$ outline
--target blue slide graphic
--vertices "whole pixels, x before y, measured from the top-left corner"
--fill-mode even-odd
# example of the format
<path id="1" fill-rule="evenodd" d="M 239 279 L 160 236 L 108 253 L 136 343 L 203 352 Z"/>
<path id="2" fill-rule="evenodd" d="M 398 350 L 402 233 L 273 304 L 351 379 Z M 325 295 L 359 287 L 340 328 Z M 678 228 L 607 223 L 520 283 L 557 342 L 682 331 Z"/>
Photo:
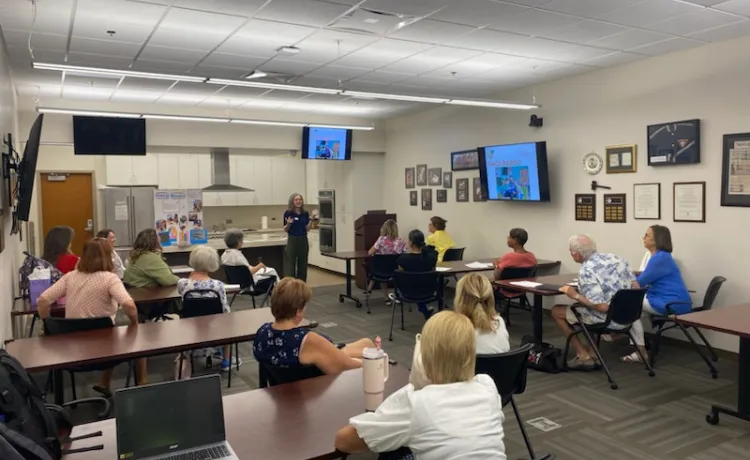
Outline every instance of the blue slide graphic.
<path id="1" fill-rule="evenodd" d="M 492 200 L 525 200 L 536 201 L 540 200 L 539 175 L 535 142 L 519 144 L 485 147 L 485 158 L 488 187 L 488 198 Z"/>

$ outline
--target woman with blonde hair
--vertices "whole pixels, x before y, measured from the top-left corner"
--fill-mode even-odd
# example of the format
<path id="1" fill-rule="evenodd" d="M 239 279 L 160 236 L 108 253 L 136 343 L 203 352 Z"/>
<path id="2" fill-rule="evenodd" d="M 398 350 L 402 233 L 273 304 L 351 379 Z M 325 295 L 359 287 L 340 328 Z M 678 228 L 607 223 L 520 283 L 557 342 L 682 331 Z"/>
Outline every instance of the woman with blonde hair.
<path id="1" fill-rule="evenodd" d="M 304 208 L 304 200 L 301 194 L 297 193 L 293 193 L 290 197 L 288 203 L 288 208 L 283 215 L 284 229 L 288 235 L 287 244 L 285 250 L 284 272 L 285 276 L 297 278 L 306 281 L 308 260 L 309 246 L 307 235 L 310 228 L 310 219 L 309 214 Z"/>
<path id="2" fill-rule="evenodd" d="M 337 431 L 335 447 L 344 453 L 358 453 L 370 450 L 374 452 L 398 452 L 402 457 L 423 460 L 464 459 L 505 460 L 502 402 L 493 380 L 488 375 L 475 375 L 476 348 L 474 324 L 465 316 L 451 311 L 443 311 L 432 316 L 424 326 L 421 352 L 424 368 L 432 384 L 418 390 L 410 383 L 384 400 L 375 412 L 361 414 L 350 419 L 350 424 Z"/>
<path id="3" fill-rule="evenodd" d="M 405 241 L 399 237 L 399 232 L 397 222 L 393 219 L 389 219 L 381 225 L 380 236 L 373 246 L 369 250 L 369 255 L 396 255 L 406 253 L 407 247 Z M 388 285 L 384 282 L 381 286 L 384 294 L 384 298 L 388 299 Z M 371 292 L 376 281 L 370 280 L 367 287 L 366 294 Z M 391 305 L 392 300 L 386 300 L 386 305 Z"/>

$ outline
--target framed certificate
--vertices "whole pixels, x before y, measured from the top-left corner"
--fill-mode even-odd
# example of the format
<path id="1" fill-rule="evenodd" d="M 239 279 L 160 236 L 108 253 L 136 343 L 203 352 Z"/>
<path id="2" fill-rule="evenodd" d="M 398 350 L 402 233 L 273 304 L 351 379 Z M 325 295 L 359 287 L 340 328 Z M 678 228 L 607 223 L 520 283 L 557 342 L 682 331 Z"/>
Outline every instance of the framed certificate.
<path id="1" fill-rule="evenodd" d="M 638 184 L 634 184 L 634 200 L 633 207 L 634 219 L 644 219 L 657 220 L 661 219 L 661 210 L 660 183 L 642 183 Z"/>
<path id="2" fill-rule="evenodd" d="M 674 190 L 673 199 L 674 203 L 673 222 L 706 222 L 705 211 L 706 198 L 705 193 L 705 182 L 677 182 L 673 184 Z"/>
<path id="3" fill-rule="evenodd" d="M 723 136 L 723 151 L 721 197 L 721 206 L 729 206 L 750 207 L 750 133 L 744 133 L 742 134 L 729 134 Z"/>
<path id="4" fill-rule="evenodd" d="M 617 173 L 629 173 L 636 172 L 637 166 L 637 145 L 616 145 L 614 146 L 609 146 L 605 148 L 606 166 L 606 174 Z"/>

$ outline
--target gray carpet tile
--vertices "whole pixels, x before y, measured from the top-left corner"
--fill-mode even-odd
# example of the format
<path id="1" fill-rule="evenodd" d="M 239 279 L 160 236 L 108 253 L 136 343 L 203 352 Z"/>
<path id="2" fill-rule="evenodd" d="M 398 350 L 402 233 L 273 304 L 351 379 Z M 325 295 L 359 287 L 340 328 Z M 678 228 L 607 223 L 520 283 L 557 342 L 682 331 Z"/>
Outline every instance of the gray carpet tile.
<path id="1" fill-rule="evenodd" d="M 719 379 L 712 379 L 706 366 L 692 350 L 665 342 L 662 348 L 654 377 L 649 377 L 642 366 L 619 362 L 619 357 L 631 351 L 625 340 L 601 345 L 602 352 L 620 388 L 612 391 L 603 372 L 572 372 L 553 375 L 530 371 L 526 392 L 515 398 L 524 421 L 544 417 L 560 425 L 556 430 L 544 432 L 525 422 L 537 453 L 552 452 L 561 460 L 631 460 L 636 458 L 644 460 L 733 460 L 750 456 L 750 424 L 724 416 L 719 426 L 709 426 L 704 419 L 711 403 L 733 405 L 736 400 L 737 362 L 723 357 L 717 364 Z M 404 310 L 405 331 L 400 329 L 400 312 L 396 311 L 393 342 L 387 340 L 392 314 L 379 291 L 370 298 L 372 313 L 367 315 L 365 308 L 357 309 L 351 301 L 339 303 L 338 294 L 343 291 L 343 285 L 314 288 L 314 296 L 307 309 L 306 316 L 322 324 L 318 330 L 338 342 L 349 342 L 365 336 L 381 335 L 384 349 L 401 365 L 410 367 L 415 334 L 421 330 L 424 320 L 420 312 Z M 233 376 L 231 388 L 226 388 L 227 374 L 222 372 L 225 394 L 247 391 L 258 387 L 257 364 L 253 361 L 251 344 L 241 344 L 240 349 L 243 365 Z M 528 457 L 514 413 L 508 406 L 505 411 L 505 444 L 509 459 Z M 149 358 L 149 379 L 153 382 L 173 379 L 174 355 Z M 519 345 L 522 336 L 532 331 L 531 315 L 514 309 L 510 329 L 512 344 Z M 76 375 L 79 397 L 94 395 L 90 388 L 97 378 L 95 373 Z M 564 339 L 550 319 L 545 317 L 545 340 L 563 348 Z M 122 365 L 115 374 L 114 389 L 124 385 L 125 369 Z M 77 420 L 91 419 L 93 415 L 87 408 L 80 407 L 75 410 Z M 216 369 L 206 369 L 201 360 L 196 360 L 196 373 L 220 372 Z M 251 308 L 249 300 L 238 299 L 233 306 L 235 310 Z M 375 454 L 349 456 L 353 460 L 377 459 Z M 37 375 L 42 382 L 46 375 Z"/>

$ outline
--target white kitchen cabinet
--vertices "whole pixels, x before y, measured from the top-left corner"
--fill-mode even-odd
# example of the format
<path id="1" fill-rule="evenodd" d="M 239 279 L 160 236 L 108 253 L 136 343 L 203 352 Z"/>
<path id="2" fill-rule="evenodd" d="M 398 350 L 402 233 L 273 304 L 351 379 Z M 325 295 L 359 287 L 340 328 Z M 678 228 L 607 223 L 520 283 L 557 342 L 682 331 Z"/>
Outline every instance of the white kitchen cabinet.
<path id="1" fill-rule="evenodd" d="M 106 174 L 107 176 L 106 181 L 107 185 L 148 185 L 157 186 L 159 182 L 158 172 L 159 166 L 157 155 L 149 154 L 144 156 L 107 156 L 105 162 Z"/>
<path id="2" fill-rule="evenodd" d="M 320 254 L 319 235 L 317 231 L 311 231 L 308 235 L 309 248 L 308 259 L 308 265 L 312 265 L 318 267 L 322 267 L 322 260 L 323 256 Z"/>
<path id="3" fill-rule="evenodd" d="M 256 197 L 255 192 L 236 192 L 236 202 L 237 206 L 250 206 L 256 204 Z M 233 185 L 237 185 L 236 183 L 232 182 Z"/>
<path id="4" fill-rule="evenodd" d="M 170 190 L 182 188 L 181 186 L 179 160 L 179 155 L 173 154 L 157 154 L 158 174 L 158 179 L 157 183 L 159 189 Z"/>
<path id="5" fill-rule="evenodd" d="M 305 166 L 304 162 L 297 157 L 293 157 L 286 155 L 272 156 L 272 175 L 273 179 L 272 196 L 272 204 L 279 205 L 286 205 L 290 196 L 295 193 L 302 194 L 307 203 L 310 200 L 310 196 L 304 196 L 306 193 L 305 185 L 306 181 Z"/>
<path id="6" fill-rule="evenodd" d="M 306 192 L 305 199 L 306 203 L 313 205 L 318 205 L 317 197 L 319 188 L 319 178 L 318 171 L 320 162 L 312 160 L 301 160 L 305 166 L 305 174 Z"/>
<path id="7" fill-rule="evenodd" d="M 133 161 L 133 167 L 134 185 L 158 185 L 159 178 L 158 171 L 159 166 L 156 155 L 146 155 L 144 156 L 135 156 L 131 157 Z"/>
<path id="8" fill-rule="evenodd" d="M 133 166 L 132 157 L 128 156 L 107 156 L 105 161 L 106 165 L 106 184 L 111 186 L 124 185 L 133 185 Z"/>
<path id="9" fill-rule="evenodd" d="M 273 204 L 273 181 L 283 179 L 274 177 L 272 170 L 272 162 L 271 157 L 256 156 L 252 159 L 254 163 L 251 188 L 255 190 L 256 201 L 255 202 L 256 205 L 269 205 Z"/>
<path id="10" fill-rule="evenodd" d="M 205 192 L 204 190 L 203 194 L 203 203 L 204 207 L 237 206 L 237 192 Z"/>
<path id="11" fill-rule="evenodd" d="M 180 189 L 200 189 L 211 185 L 211 170 L 210 155 L 191 154 L 172 155 L 177 157 L 177 167 Z M 160 164 L 160 176 L 163 175 Z"/>
<path id="12" fill-rule="evenodd" d="M 198 175 L 199 179 L 198 188 L 202 188 L 207 187 L 211 185 L 212 176 L 212 168 L 210 155 L 204 154 L 200 155 L 194 155 L 198 157 Z"/>

